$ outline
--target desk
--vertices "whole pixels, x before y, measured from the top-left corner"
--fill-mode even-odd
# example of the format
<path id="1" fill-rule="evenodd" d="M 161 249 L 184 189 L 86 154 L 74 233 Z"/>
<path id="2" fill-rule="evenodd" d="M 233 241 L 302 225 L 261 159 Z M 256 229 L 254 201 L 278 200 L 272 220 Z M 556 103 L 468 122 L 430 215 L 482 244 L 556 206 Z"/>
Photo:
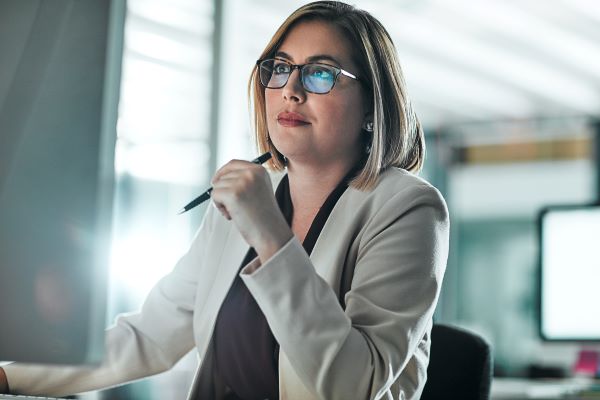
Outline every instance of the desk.
<path id="1" fill-rule="evenodd" d="M 559 379 L 534 380 L 515 378 L 494 378 L 492 382 L 491 395 L 491 400 L 521 400 L 532 399 L 543 400 L 566 399 L 600 399 L 600 381 L 583 378 Z M 576 394 L 586 390 L 590 390 L 593 387 L 596 391 L 588 396 L 576 396 Z"/>

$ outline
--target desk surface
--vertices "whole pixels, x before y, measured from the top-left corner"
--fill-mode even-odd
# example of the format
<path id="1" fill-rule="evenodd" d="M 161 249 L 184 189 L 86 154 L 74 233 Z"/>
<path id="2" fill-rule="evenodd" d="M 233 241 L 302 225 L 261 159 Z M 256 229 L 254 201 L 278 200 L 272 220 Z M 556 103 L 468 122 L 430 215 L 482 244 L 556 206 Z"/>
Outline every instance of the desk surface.
<path id="1" fill-rule="evenodd" d="M 492 382 L 491 395 L 491 400 L 510 400 L 541 399 L 545 400 L 560 399 L 587 399 L 600 399 L 600 381 L 584 378 L 534 380 L 514 378 L 494 378 Z M 578 394 L 592 389 L 595 391 L 588 396 L 575 396 Z"/>

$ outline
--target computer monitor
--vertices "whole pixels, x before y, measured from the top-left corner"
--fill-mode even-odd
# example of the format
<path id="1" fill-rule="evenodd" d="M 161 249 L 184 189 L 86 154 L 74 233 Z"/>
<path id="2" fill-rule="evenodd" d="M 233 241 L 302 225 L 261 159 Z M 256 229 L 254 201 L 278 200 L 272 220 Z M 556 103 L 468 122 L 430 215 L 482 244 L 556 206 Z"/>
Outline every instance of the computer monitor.
<path id="1" fill-rule="evenodd" d="M 600 341 L 600 204 L 593 205 L 568 205 L 547 207 L 539 213 L 539 251 L 540 271 L 539 278 L 540 309 L 539 328 L 541 337 L 546 340 L 555 341 L 572 341 L 577 342 Z"/>
<path id="2" fill-rule="evenodd" d="M 1 0 L 0 5 L 0 361 L 17 361 L 68 364 L 96 363 L 102 360 L 105 319 L 115 140 L 125 6 L 125 0 Z"/>

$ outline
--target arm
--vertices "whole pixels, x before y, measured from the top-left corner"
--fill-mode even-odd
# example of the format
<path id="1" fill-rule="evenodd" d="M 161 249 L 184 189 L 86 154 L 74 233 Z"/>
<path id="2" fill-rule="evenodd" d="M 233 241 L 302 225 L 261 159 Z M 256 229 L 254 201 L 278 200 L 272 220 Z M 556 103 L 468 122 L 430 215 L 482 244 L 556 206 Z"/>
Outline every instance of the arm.
<path id="1" fill-rule="evenodd" d="M 106 350 L 105 361 L 98 367 L 67 367 L 12 364 L 4 367 L 10 388 L 14 393 L 24 394 L 59 396 L 110 387 L 167 370 L 171 367 L 194 346 L 192 322 L 198 276 L 202 273 L 199 261 L 211 234 L 214 211 L 210 209 L 190 249 L 178 262 L 172 272 L 160 280 L 147 297 L 140 312 L 118 317 L 116 323 L 106 331 Z"/>
<path id="2" fill-rule="evenodd" d="M 259 268 L 250 264 L 242 277 L 263 311 L 275 336 L 298 376 L 317 398 L 330 399 L 366 399 L 379 398 L 398 380 L 413 357 L 430 323 L 439 293 L 447 256 L 448 244 L 448 217 L 444 202 L 435 190 L 427 186 L 414 186 L 389 199 L 369 221 L 367 232 L 360 240 L 351 289 L 346 295 L 346 310 L 342 309 L 333 290 L 317 273 L 297 240 L 292 240 Z M 412 387 L 401 387 L 407 397 L 420 389 L 413 380 Z"/>

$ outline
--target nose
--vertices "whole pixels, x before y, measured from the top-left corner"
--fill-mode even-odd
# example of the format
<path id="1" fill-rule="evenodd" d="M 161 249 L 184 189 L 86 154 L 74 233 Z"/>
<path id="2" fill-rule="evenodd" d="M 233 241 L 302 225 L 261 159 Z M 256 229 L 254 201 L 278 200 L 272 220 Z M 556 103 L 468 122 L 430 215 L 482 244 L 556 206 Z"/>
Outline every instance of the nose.
<path id="1" fill-rule="evenodd" d="M 283 98 L 287 101 L 291 101 L 297 103 L 301 103 L 305 101 L 306 97 L 306 92 L 305 92 L 301 82 L 301 78 L 300 69 L 296 67 L 291 73 L 286 84 L 283 88 L 282 92 Z"/>

